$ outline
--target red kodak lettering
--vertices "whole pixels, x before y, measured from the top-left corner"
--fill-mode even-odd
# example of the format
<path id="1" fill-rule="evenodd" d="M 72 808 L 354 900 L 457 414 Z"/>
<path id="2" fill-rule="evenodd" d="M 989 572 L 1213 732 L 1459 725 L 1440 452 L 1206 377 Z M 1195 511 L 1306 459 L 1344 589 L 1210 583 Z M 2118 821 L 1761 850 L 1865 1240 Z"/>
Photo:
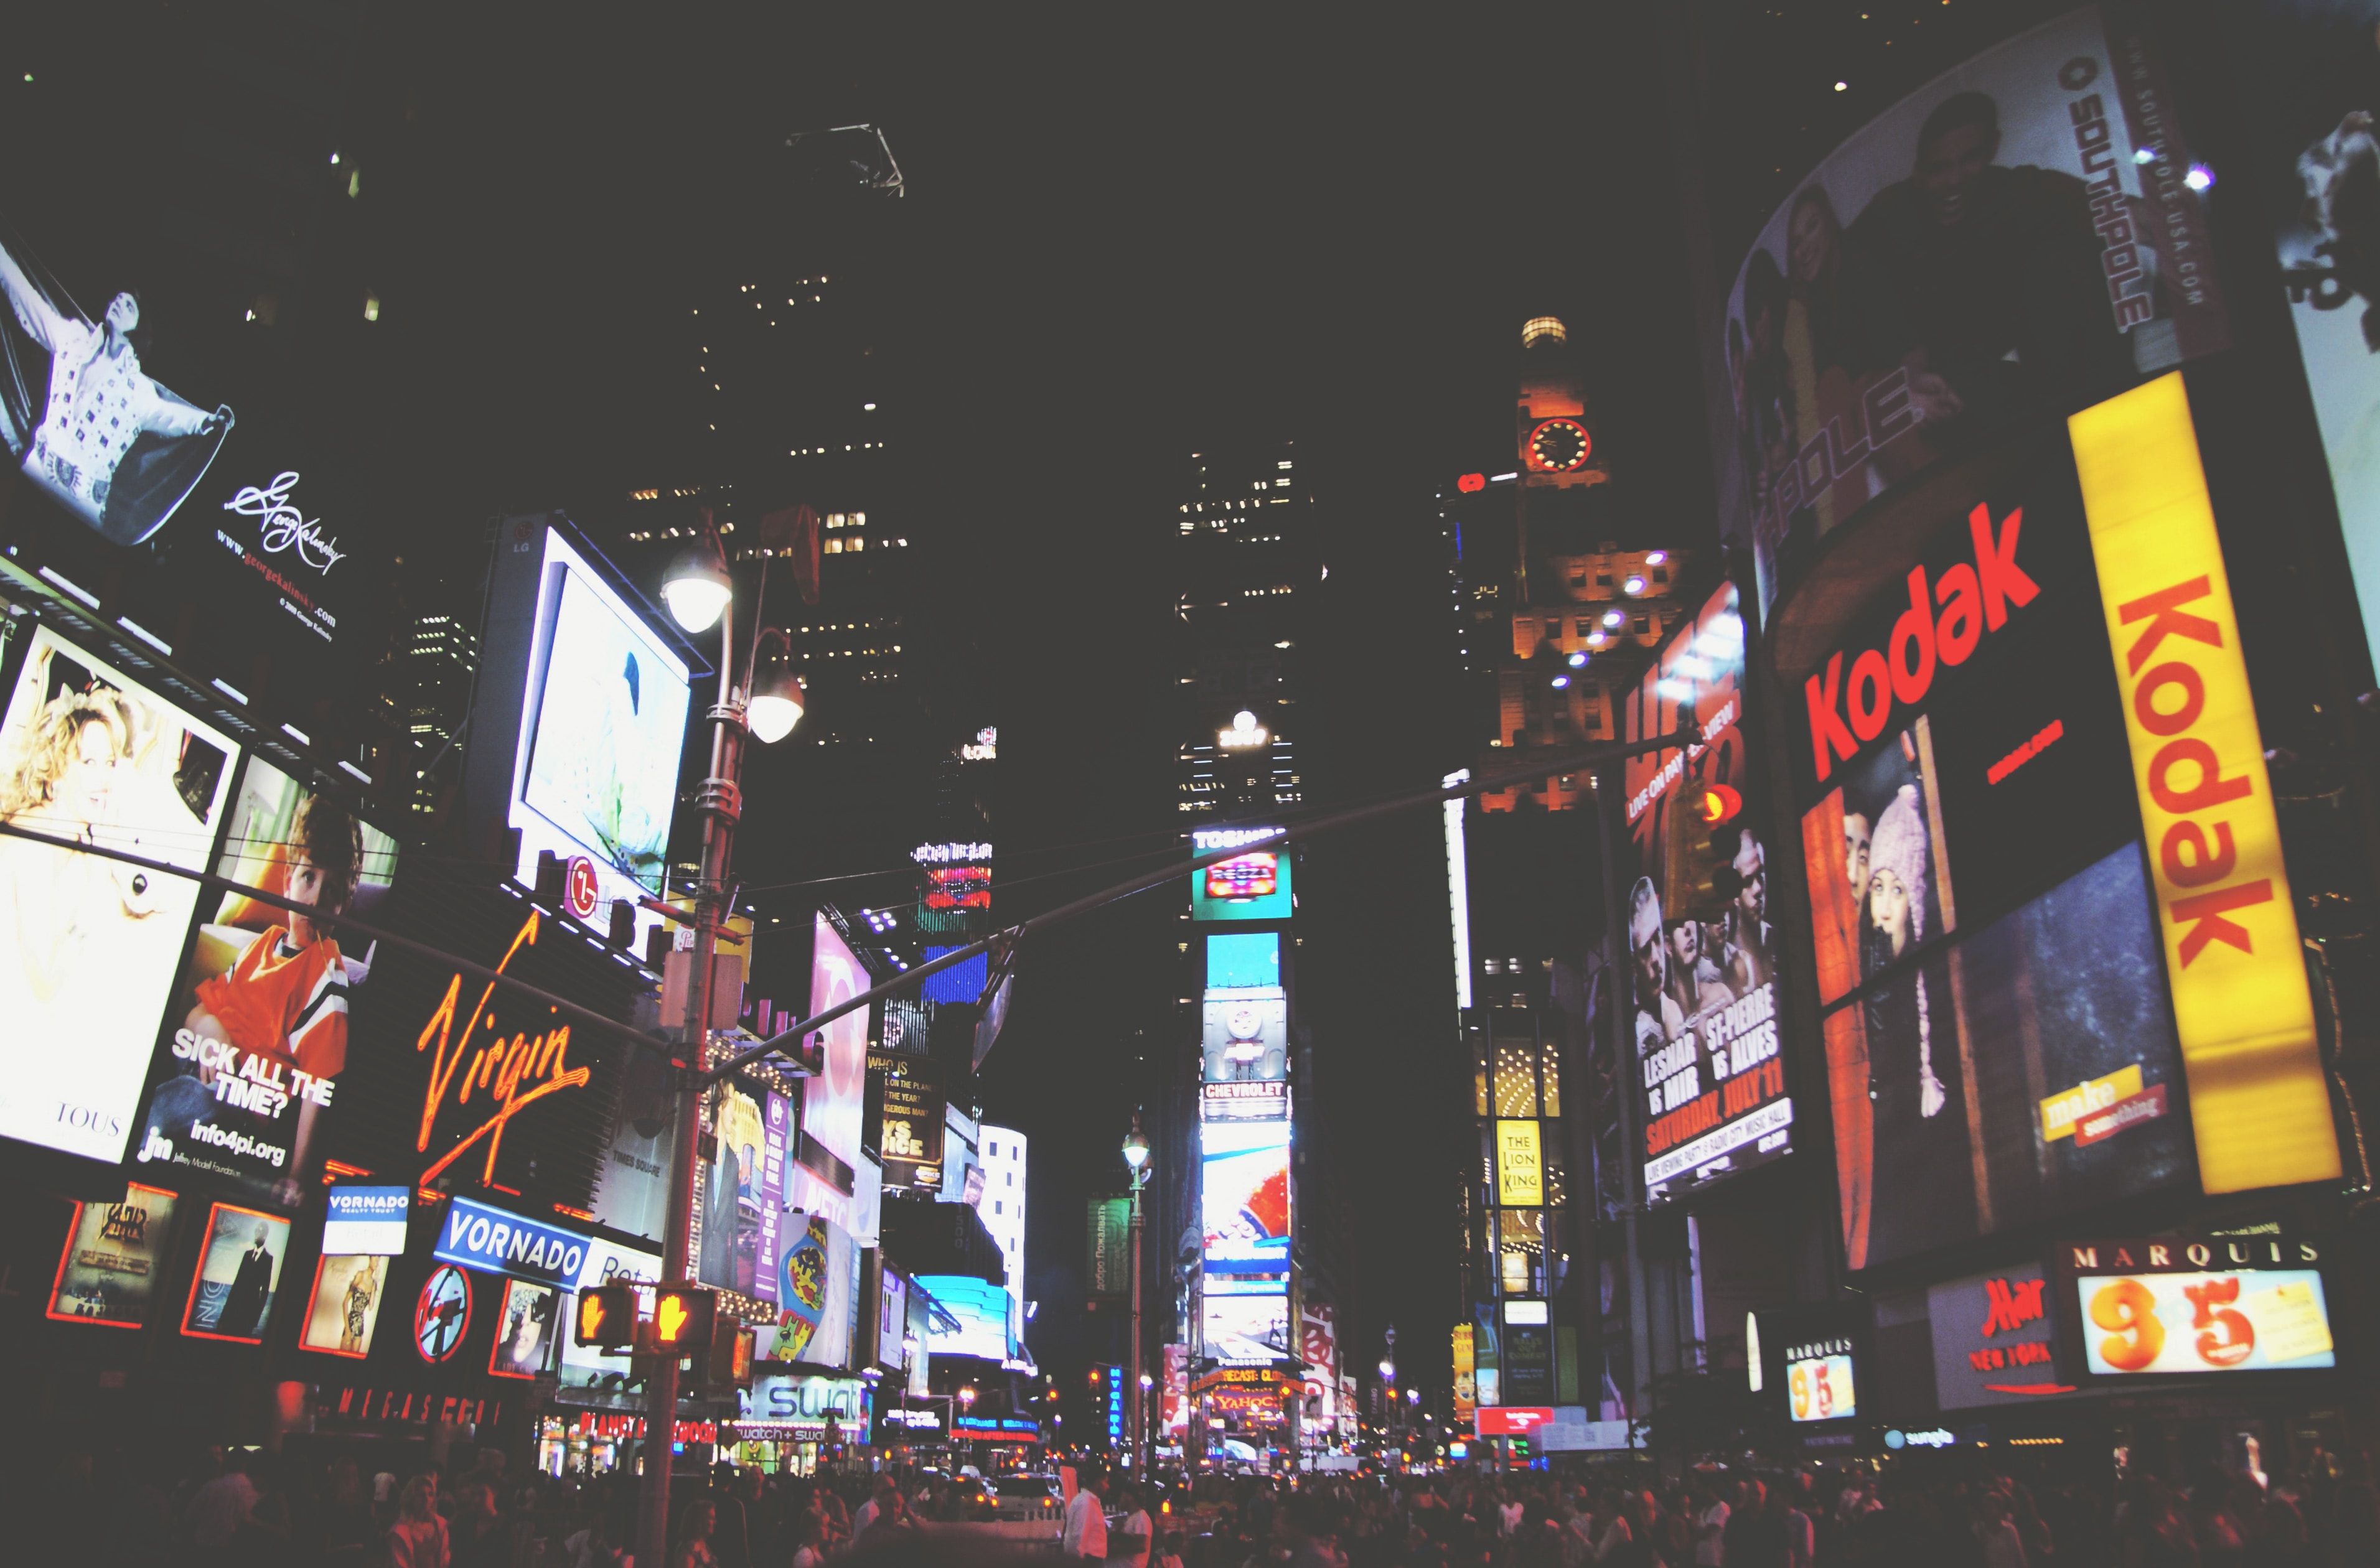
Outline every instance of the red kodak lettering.
<path id="1" fill-rule="evenodd" d="M 1804 684 L 1813 740 L 1815 778 L 1822 782 L 1829 777 L 1836 757 L 1848 761 L 1855 754 L 1858 746 L 1844 723 L 1840 710 L 1843 656 L 1839 650 L 1830 657 L 1825 671 L 1823 688 L 1818 676 L 1808 677 Z"/>
<path id="2" fill-rule="evenodd" d="M 2245 953 L 2252 953 L 2252 941 L 2247 930 L 2225 917 L 2225 912 L 2271 901 L 2273 895 L 2268 878 L 2174 901 L 2168 907 L 2173 919 L 2189 926 L 2179 946 L 2181 965 L 2187 968 L 2212 941 L 2221 941 Z"/>
<path id="3" fill-rule="evenodd" d="M 1987 628 L 1996 631 L 2005 625 L 2010 604 L 2022 609 L 2038 596 L 2038 586 L 2016 563 L 2015 556 L 2022 525 L 2022 508 L 2012 509 L 2002 524 L 1996 542 L 1986 505 L 1977 504 L 1969 518 Z"/>
<path id="4" fill-rule="evenodd" d="M 2215 842 L 2210 848 L 2205 832 L 2194 822 L 2184 821 L 2169 826 L 2159 846 L 2159 865 L 2168 880 L 2180 887 L 2194 887 L 2222 881 L 2236 866 L 2237 854 L 2231 825 L 2226 820 L 2213 824 Z M 2190 850 L 2187 860 L 2181 851 Z"/>
<path id="5" fill-rule="evenodd" d="M 1984 631 L 1979 585 L 1974 568 L 1962 561 L 1945 570 L 1936 588 L 1937 600 L 1945 607 L 1937 629 L 1937 646 L 1942 664 L 1954 667 L 1962 663 L 1973 652 Z"/>
<path id="6" fill-rule="evenodd" d="M 1912 570 L 1907 580 L 1911 607 L 1896 621 L 1888 646 L 1888 664 L 1893 693 L 1900 702 L 1913 704 L 1921 700 L 1928 689 L 1936 669 L 1936 631 L 1925 570 L 1922 565 Z"/>
<path id="7" fill-rule="evenodd" d="M 2203 575 L 2119 606 L 2119 621 L 2128 625 L 2138 620 L 2150 620 L 2149 628 L 2127 653 L 2127 672 L 2137 673 L 2166 637 L 2176 633 L 2217 648 L 2223 645 L 2220 628 L 2215 621 L 2180 609 L 2178 606 L 2212 595 L 2209 577 Z"/>

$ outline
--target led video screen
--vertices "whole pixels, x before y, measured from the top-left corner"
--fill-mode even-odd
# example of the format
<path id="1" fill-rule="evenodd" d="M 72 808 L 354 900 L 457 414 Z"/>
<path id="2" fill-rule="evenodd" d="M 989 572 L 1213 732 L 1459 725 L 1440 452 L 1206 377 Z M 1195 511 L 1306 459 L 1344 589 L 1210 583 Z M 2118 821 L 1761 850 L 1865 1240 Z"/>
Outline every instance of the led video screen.
<path id="1" fill-rule="evenodd" d="M 1291 1232 L 1290 1164 L 1291 1123 L 1282 1120 L 1268 1122 L 1203 1122 L 1200 1127 L 1204 1228 L 1203 1254 L 1207 1274 L 1287 1274 Z"/>

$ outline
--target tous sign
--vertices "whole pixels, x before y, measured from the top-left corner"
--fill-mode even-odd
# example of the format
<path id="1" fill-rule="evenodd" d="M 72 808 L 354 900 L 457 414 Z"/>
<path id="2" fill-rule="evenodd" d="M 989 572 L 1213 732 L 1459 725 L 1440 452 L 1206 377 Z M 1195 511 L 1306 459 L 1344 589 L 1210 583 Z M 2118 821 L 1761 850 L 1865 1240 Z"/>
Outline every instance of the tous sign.
<path id="1" fill-rule="evenodd" d="M 487 1092 L 487 1117 L 420 1174 L 419 1183 L 427 1185 L 475 1144 L 486 1140 L 482 1183 L 492 1182 L 505 1123 L 529 1104 L 551 1093 L 585 1085 L 592 1075 L 589 1067 L 565 1067 L 570 1031 L 565 1024 L 535 1036 L 521 1031 L 504 1039 L 486 1008 L 495 988 L 491 981 L 457 1037 L 454 1028 L 462 976 L 456 973 L 417 1041 L 417 1051 L 435 1049 L 427 1085 L 417 1150 L 427 1152 L 450 1088 L 456 1107 L 468 1108 L 476 1089 Z M 535 943 L 540 915 L 533 910 L 495 971 L 502 974 L 523 945 Z M 484 1021 L 490 1039 L 473 1048 L 473 1039 Z"/>

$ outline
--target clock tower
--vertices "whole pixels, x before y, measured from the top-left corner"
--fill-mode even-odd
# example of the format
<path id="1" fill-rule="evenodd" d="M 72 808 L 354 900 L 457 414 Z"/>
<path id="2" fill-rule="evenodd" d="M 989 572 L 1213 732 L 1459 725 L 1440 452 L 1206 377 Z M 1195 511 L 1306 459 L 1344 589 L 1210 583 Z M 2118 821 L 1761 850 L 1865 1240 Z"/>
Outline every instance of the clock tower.
<path id="1" fill-rule="evenodd" d="M 1566 328 L 1556 317 L 1536 317 L 1524 326 L 1524 356 L 1516 403 L 1516 464 L 1524 489 L 1564 489 L 1603 483 L 1609 478 L 1609 466 L 1597 443 L 1585 404 L 1584 380 L 1568 348 Z"/>

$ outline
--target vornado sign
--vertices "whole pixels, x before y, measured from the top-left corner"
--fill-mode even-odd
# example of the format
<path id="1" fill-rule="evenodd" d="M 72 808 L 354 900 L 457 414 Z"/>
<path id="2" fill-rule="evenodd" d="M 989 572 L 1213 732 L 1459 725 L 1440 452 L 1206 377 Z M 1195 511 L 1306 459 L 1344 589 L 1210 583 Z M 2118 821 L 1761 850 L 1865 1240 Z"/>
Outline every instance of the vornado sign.
<path id="1" fill-rule="evenodd" d="M 2182 379 L 2177 371 L 2072 416 L 2070 429 L 2120 692 L 2204 1190 L 2213 1193 L 2337 1178 L 2341 1168 L 2273 800 L 2226 572 Z"/>

